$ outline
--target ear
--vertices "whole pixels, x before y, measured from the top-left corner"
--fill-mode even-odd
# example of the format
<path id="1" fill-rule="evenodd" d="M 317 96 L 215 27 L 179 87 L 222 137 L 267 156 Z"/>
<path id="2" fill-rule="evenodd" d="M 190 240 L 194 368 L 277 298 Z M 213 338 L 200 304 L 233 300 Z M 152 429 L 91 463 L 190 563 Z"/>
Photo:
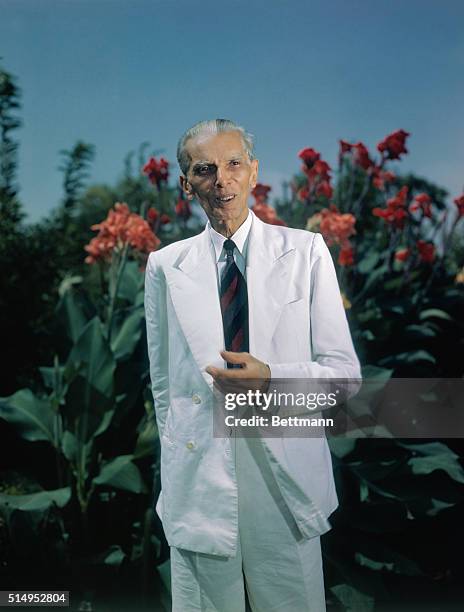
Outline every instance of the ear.
<path id="1" fill-rule="evenodd" d="M 250 178 L 250 182 L 252 189 L 256 186 L 258 174 L 258 170 L 259 162 L 256 158 L 250 162 L 251 164 L 252 169 Z"/>
<path id="2" fill-rule="evenodd" d="M 180 185 L 184 193 L 188 200 L 192 200 L 194 196 L 193 197 L 193 192 L 192 187 L 185 176 L 184 175 L 180 175 L 179 180 Z"/>

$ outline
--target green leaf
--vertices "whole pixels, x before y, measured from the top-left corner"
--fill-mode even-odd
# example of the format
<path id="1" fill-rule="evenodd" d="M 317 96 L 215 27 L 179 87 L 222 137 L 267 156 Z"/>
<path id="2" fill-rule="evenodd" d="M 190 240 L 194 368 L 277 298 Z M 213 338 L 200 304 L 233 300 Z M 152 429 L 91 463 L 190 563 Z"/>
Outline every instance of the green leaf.
<path id="1" fill-rule="evenodd" d="M 139 434 L 134 452 L 134 458 L 138 459 L 143 457 L 150 456 L 154 454 L 155 445 L 158 435 L 157 427 L 153 419 L 148 419 L 143 429 Z"/>
<path id="2" fill-rule="evenodd" d="M 362 376 L 363 380 L 375 381 L 381 383 L 385 384 L 390 379 L 393 372 L 393 369 L 384 368 L 377 366 L 369 364 L 362 366 Z"/>
<path id="3" fill-rule="evenodd" d="M 355 449 L 356 443 L 356 439 L 342 438 L 335 438 L 333 437 L 328 439 L 328 444 L 331 451 L 337 458 L 342 458 L 348 455 Z"/>
<path id="4" fill-rule="evenodd" d="M 112 334 L 111 348 L 115 357 L 118 361 L 128 358 L 132 355 L 140 339 L 142 331 L 142 324 L 144 320 L 144 313 L 143 308 L 140 307 L 133 310 L 129 315 L 125 315 L 121 325 L 119 327 L 116 332 Z"/>
<path id="5" fill-rule="evenodd" d="M 30 389 L 22 389 L 13 394 L 12 396 L 4 398 L 0 398 L 0 418 L 4 419 L 14 426 L 21 437 L 30 441 L 47 440 L 53 443 L 54 437 L 54 422 L 55 414 L 48 400 L 44 400 L 36 397 Z"/>
<path id="6" fill-rule="evenodd" d="M 30 494 L 22 495 L 9 495 L 0 493 L 0 505 L 4 505 L 13 508 L 25 511 L 39 511 L 48 509 L 53 503 L 60 507 L 64 507 L 69 501 L 71 497 L 71 487 L 62 488 L 50 491 L 42 491 Z"/>
<path id="7" fill-rule="evenodd" d="M 100 321 L 97 317 L 88 323 L 68 357 L 68 365 L 79 363 L 79 374 L 75 376 L 70 384 L 66 397 L 66 403 L 64 410 L 69 427 L 79 439 L 86 442 L 106 425 L 109 411 L 115 408 L 115 401 L 113 395 L 113 382 L 116 363 L 108 343 L 103 333 L 103 329 Z"/>
<path id="8" fill-rule="evenodd" d="M 454 480 L 464 484 L 464 468 L 461 466 L 458 455 L 454 453 L 451 449 L 441 442 L 429 442 L 431 443 L 416 444 L 398 443 L 402 446 L 412 451 L 416 456 L 409 459 L 409 464 L 414 474 L 426 475 L 431 473 L 436 470 L 443 470 Z"/>
<path id="9" fill-rule="evenodd" d="M 82 293 L 71 289 L 66 291 L 59 301 L 56 310 L 57 317 L 63 322 L 68 337 L 74 342 L 76 342 L 93 313 L 94 307 L 85 297 Z"/>
<path id="10" fill-rule="evenodd" d="M 107 551 L 107 555 L 104 559 L 104 564 L 111 566 L 119 566 L 126 556 L 119 545 L 114 545 Z"/>
<path id="11" fill-rule="evenodd" d="M 105 485 L 135 493 L 145 493 L 146 489 L 141 476 L 139 469 L 132 461 L 133 455 L 122 455 L 106 463 L 101 470 L 99 475 L 92 480 L 97 485 Z"/>
<path id="12" fill-rule="evenodd" d="M 144 274 L 139 268 L 139 263 L 135 261 L 127 261 L 122 274 L 118 290 L 118 297 L 125 299 L 131 304 L 135 304 L 138 296 L 143 289 L 144 281 Z"/>
<path id="13" fill-rule="evenodd" d="M 431 338 L 436 336 L 436 332 L 428 326 L 424 324 L 425 325 L 418 325 L 412 324 L 405 327 L 405 331 L 410 335 L 414 337 L 423 338 Z"/>
<path id="14" fill-rule="evenodd" d="M 442 310 L 431 308 L 433 309 L 429 309 L 422 311 L 419 315 L 419 320 L 423 320 L 434 317 L 437 318 L 444 320 L 448 320 L 451 321 L 452 317 L 446 312 Z"/>
<path id="15" fill-rule="evenodd" d="M 380 360 L 379 363 L 383 365 L 392 365 L 404 363 L 411 364 L 419 362 L 424 361 L 435 364 L 436 362 L 435 357 L 428 352 L 423 350 L 419 350 L 415 351 L 410 351 L 387 357 Z"/>
<path id="16" fill-rule="evenodd" d="M 340 584 L 330 588 L 330 590 L 336 598 L 344 607 L 347 612 L 370 612 L 374 610 L 375 602 L 374 598 L 360 591 L 348 584 Z"/>
<path id="17" fill-rule="evenodd" d="M 379 255 L 377 251 L 372 251 L 362 259 L 359 263 L 357 267 L 358 271 L 365 274 L 371 271 L 377 264 L 379 260 Z"/>

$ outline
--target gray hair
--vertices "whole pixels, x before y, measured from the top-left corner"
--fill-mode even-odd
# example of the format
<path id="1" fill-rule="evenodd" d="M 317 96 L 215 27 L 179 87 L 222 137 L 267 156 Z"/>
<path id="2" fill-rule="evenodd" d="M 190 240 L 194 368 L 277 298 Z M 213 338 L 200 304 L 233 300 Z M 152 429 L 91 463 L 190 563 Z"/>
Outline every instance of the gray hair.
<path id="1" fill-rule="evenodd" d="M 202 134 L 216 134 L 222 132 L 226 132 L 235 131 L 239 132 L 242 138 L 244 148 L 250 160 L 254 160 L 254 136 L 239 125 L 230 120 L 224 119 L 213 119 L 198 122 L 186 131 L 179 140 L 177 148 L 177 160 L 181 170 L 186 177 L 190 163 L 190 157 L 185 149 L 186 144 L 188 140 Z"/>

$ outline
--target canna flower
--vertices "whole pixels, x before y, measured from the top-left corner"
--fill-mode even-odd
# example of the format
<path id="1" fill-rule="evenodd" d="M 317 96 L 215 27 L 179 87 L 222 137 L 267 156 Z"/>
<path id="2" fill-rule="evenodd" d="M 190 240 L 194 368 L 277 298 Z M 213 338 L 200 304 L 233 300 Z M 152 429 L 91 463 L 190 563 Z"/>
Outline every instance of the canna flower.
<path id="1" fill-rule="evenodd" d="M 113 252 L 119 252 L 128 245 L 134 250 L 143 253 L 148 253 L 158 248 L 161 240 L 154 234 L 147 221 L 135 213 L 131 212 L 127 204 L 117 202 L 109 212 L 107 218 L 101 223 L 92 225 L 91 229 L 100 232 L 84 248 L 89 254 L 85 259 L 86 263 L 93 264 L 99 261 L 111 261 Z"/>
<path id="2" fill-rule="evenodd" d="M 278 217 L 276 212 L 274 208 L 267 204 L 262 202 L 256 202 L 252 207 L 253 212 L 257 215 L 257 217 L 266 223 L 276 225 L 285 226 L 287 225 L 283 220 Z"/>
<path id="3" fill-rule="evenodd" d="M 375 166 L 371 168 L 371 173 L 374 179 L 372 180 L 374 187 L 382 191 L 385 190 L 385 184 L 392 182 L 396 178 L 394 173 L 387 171 L 383 171 L 380 166 Z"/>
<path id="4" fill-rule="evenodd" d="M 341 248 L 339 253 L 338 262 L 341 266 L 348 266 L 354 264 L 354 251 L 352 246 L 345 245 Z"/>
<path id="5" fill-rule="evenodd" d="M 252 189 L 251 194 L 255 199 L 255 203 L 267 203 L 269 194 L 271 190 L 271 186 L 260 183 L 257 183 L 255 187 Z"/>
<path id="6" fill-rule="evenodd" d="M 426 263 L 432 263 L 435 258 L 435 245 L 432 243 L 428 243 L 423 240 L 418 240 L 416 244 L 419 254 L 421 260 Z"/>
<path id="7" fill-rule="evenodd" d="M 408 215 L 407 211 L 405 209 L 408 190 L 408 186 L 403 186 L 395 197 L 393 197 L 387 200 L 387 207 L 384 209 L 377 207 L 373 208 L 372 213 L 375 216 L 382 218 L 393 227 L 400 229 L 404 227 L 405 220 Z"/>
<path id="8" fill-rule="evenodd" d="M 432 201 L 430 196 L 426 193 L 422 193 L 415 196 L 413 201 L 409 207 L 409 212 L 414 212 L 420 210 L 423 214 L 423 216 L 430 218 L 432 217 L 431 203 Z"/>
<path id="9" fill-rule="evenodd" d="M 407 248 L 402 248 L 404 249 L 399 249 L 395 254 L 395 259 L 402 262 L 406 261 L 409 257 L 411 253 L 411 249 Z"/>
<path id="10" fill-rule="evenodd" d="M 147 210 L 147 220 L 151 227 L 154 227 L 158 222 L 160 226 L 171 222 L 171 218 L 165 213 L 161 214 L 159 212 L 156 208 L 152 207 Z"/>
<path id="11" fill-rule="evenodd" d="M 405 146 L 406 138 L 411 134 L 401 129 L 392 133 L 377 145 L 378 152 L 386 153 L 386 159 L 400 159 L 400 155 L 408 153 L 408 152 Z"/>
<path id="12" fill-rule="evenodd" d="M 142 173 L 146 175 L 151 183 L 157 186 L 158 190 L 165 183 L 166 183 L 169 177 L 169 162 L 162 157 L 158 160 L 154 157 L 150 157 L 147 163 L 142 167 Z"/>
<path id="13" fill-rule="evenodd" d="M 338 244 L 342 246 L 347 243 L 349 237 L 357 233 L 354 227 L 356 221 L 354 216 L 349 213 L 340 213 L 335 205 L 331 204 L 329 208 L 322 209 L 319 214 L 321 215 L 320 226 L 320 231 L 329 246 L 334 244 Z"/>

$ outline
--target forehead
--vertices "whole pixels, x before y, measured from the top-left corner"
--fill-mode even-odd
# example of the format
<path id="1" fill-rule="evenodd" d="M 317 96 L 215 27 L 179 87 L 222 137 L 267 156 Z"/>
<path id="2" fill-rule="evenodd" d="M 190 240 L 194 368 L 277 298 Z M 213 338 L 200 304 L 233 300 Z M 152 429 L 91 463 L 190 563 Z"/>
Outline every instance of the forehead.
<path id="1" fill-rule="evenodd" d="M 224 132 L 216 134 L 201 134 L 188 140 L 185 147 L 193 163 L 198 160 L 212 162 L 224 159 L 228 159 L 233 156 L 246 155 L 242 138 L 240 133 L 236 131 L 230 132 Z"/>

